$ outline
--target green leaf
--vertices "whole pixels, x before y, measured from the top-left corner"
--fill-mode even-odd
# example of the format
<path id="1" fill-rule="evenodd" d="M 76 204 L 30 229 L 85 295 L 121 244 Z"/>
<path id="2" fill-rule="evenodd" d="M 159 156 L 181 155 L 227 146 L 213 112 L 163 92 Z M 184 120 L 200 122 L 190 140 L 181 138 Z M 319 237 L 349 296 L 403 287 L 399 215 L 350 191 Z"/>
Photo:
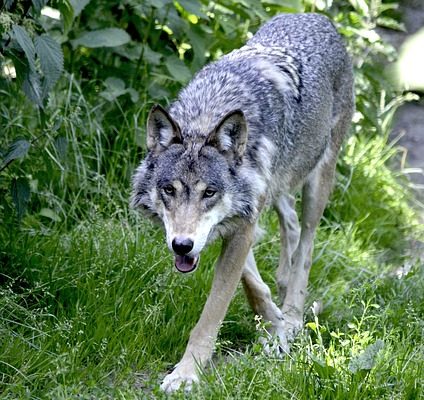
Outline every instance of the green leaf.
<path id="1" fill-rule="evenodd" d="M 122 79 L 114 77 L 109 77 L 104 82 L 106 89 L 100 93 L 100 96 L 109 101 L 113 101 L 120 96 L 128 93 L 130 96 L 132 101 L 135 103 L 139 98 L 138 92 L 131 88 L 125 88 L 125 83 Z"/>
<path id="2" fill-rule="evenodd" d="M 55 222 L 60 222 L 61 220 L 60 216 L 54 211 L 52 209 L 46 208 L 42 208 L 39 213 L 39 215 L 50 219 Z"/>
<path id="3" fill-rule="evenodd" d="M 4 7 L 7 12 L 12 6 L 14 4 L 14 0 L 5 0 L 3 4 L 4 4 Z"/>
<path id="4" fill-rule="evenodd" d="M 178 0 L 178 2 L 188 13 L 196 15 L 196 16 L 208 19 L 207 15 L 202 11 L 202 5 L 200 1 L 196 0 Z"/>
<path id="5" fill-rule="evenodd" d="M 136 61 L 140 58 L 142 50 L 142 45 L 138 43 L 136 44 L 135 42 L 131 42 L 126 45 L 118 47 L 114 49 L 114 53 L 126 58 L 132 61 Z"/>
<path id="6" fill-rule="evenodd" d="M 61 47 L 57 42 L 44 33 L 43 35 L 35 37 L 35 48 L 40 60 L 41 69 L 44 75 L 43 88 L 43 93 L 42 97 L 44 98 L 58 80 L 63 70 L 64 62 L 63 53 Z"/>
<path id="7" fill-rule="evenodd" d="M 354 9 L 358 11 L 361 15 L 366 16 L 369 14 L 369 7 L 366 1 L 367 0 L 349 0 L 350 3 Z"/>
<path id="8" fill-rule="evenodd" d="M 174 56 L 171 56 L 166 59 L 166 67 L 173 78 L 177 81 L 184 84 L 188 82 L 191 77 L 191 73 L 187 66 L 178 57 Z"/>
<path id="9" fill-rule="evenodd" d="M 160 9 L 171 4 L 172 4 L 172 0 L 146 0 L 146 5 Z"/>
<path id="10" fill-rule="evenodd" d="M 143 45 L 143 59 L 144 59 L 150 64 L 155 65 L 159 65 L 161 61 L 162 55 L 163 54 L 154 51 L 146 44 L 147 45 Z"/>
<path id="11" fill-rule="evenodd" d="M 171 95 L 167 88 L 158 83 L 159 82 L 152 81 L 149 86 L 148 89 L 149 96 L 153 99 L 157 100 L 157 101 L 168 97 Z"/>
<path id="12" fill-rule="evenodd" d="M 42 100 L 42 93 L 40 81 L 40 76 L 35 68 L 35 64 L 32 68 L 28 57 L 22 57 L 22 53 L 16 50 L 12 49 L 8 54 L 12 60 L 16 70 L 17 80 L 16 78 L 18 84 L 21 85 L 22 89 L 28 98 L 35 103 L 40 107 L 43 107 Z M 35 49 L 31 40 L 31 45 L 34 51 L 34 58 L 35 56 Z"/>
<path id="13" fill-rule="evenodd" d="M 404 32 L 406 32 L 406 29 L 404 24 L 395 20 L 394 18 L 379 16 L 376 20 L 378 26 Z"/>
<path id="14" fill-rule="evenodd" d="M 131 100 L 133 103 L 137 103 L 139 99 L 139 94 L 136 90 L 132 88 L 128 88 L 126 91 L 130 96 Z"/>
<path id="15" fill-rule="evenodd" d="M 36 70 L 35 61 L 35 48 L 33 43 L 31 39 L 26 30 L 22 27 L 18 25 L 13 25 L 12 30 L 15 38 L 17 42 L 21 48 L 24 52 L 28 61 L 30 68 L 34 71 Z"/>
<path id="16" fill-rule="evenodd" d="M 70 0 L 70 3 L 74 11 L 74 17 L 77 17 L 88 4 L 91 1 L 89 0 Z"/>
<path id="17" fill-rule="evenodd" d="M 336 372 L 335 368 L 327 364 L 327 363 L 324 359 L 320 359 L 320 358 L 312 354 L 310 356 L 313 362 L 313 369 L 321 378 L 328 379 Z"/>
<path id="18" fill-rule="evenodd" d="M 84 32 L 77 38 L 71 41 L 74 48 L 80 46 L 84 46 L 89 48 L 108 47 L 113 47 L 120 46 L 129 42 L 131 39 L 127 32 L 121 29 L 117 28 L 108 28 L 92 31 L 88 31 Z"/>
<path id="19" fill-rule="evenodd" d="M 67 33 L 70 29 L 71 28 L 74 17 L 74 9 L 72 5 L 70 0 L 61 0 L 56 2 L 56 6 L 60 12 L 61 14 L 61 18 L 63 22 L 64 32 Z"/>
<path id="20" fill-rule="evenodd" d="M 264 3 L 262 4 L 267 5 L 277 6 L 279 10 L 291 11 L 295 11 L 300 12 L 304 11 L 301 0 L 266 0 L 262 2 Z"/>
<path id="21" fill-rule="evenodd" d="M 62 161 L 66 160 L 66 158 L 68 147 L 68 141 L 66 137 L 64 137 L 60 136 L 55 139 L 54 144 L 55 147 L 58 155 L 59 157 Z"/>
<path id="22" fill-rule="evenodd" d="M 189 39 L 189 41 L 192 46 L 194 54 L 193 64 L 197 70 L 199 68 L 205 63 L 205 55 L 207 47 L 207 38 L 204 32 L 199 29 L 194 28 L 187 31 L 187 35 Z"/>
<path id="23" fill-rule="evenodd" d="M 122 79 L 114 77 L 108 77 L 104 82 L 107 88 L 116 91 L 121 91 L 125 90 L 125 83 Z"/>
<path id="24" fill-rule="evenodd" d="M 12 197 L 17 213 L 18 219 L 21 220 L 25 213 L 27 208 L 27 204 L 30 198 L 30 186 L 28 180 L 22 177 L 17 179 L 13 179 L 11 183 L 11 193 Z"/>
<path id="25" fill-rule="evenodd" d="M 332 0 L 315 0 L 314 3 L 315 6 L 317 10 L 322 11 L 323 11 L 330 8 L 332 4 Z"/>
<path id="26" fill-rule="evenodd" d="M 19 86 L 22 86 L 23 83 L 29 73 L 30 69 L 28 61 L 26 57 L 22 57 L 22 53 L 18 50 L 12 49 L 8 54 L 10 57 L 15 67 L 16 73 L 16 81 Z"/>
<path id="27" fill-rule="evenodd" d="M 126 93 L 124 81 L 122 79 L 113 77 L 108 77 L 105 81 L 104 83 L 106 87 L 106 89 L 100 93 L 100 96 L 107 100 L 111 102 L 115 100 L 118 97 Z"/>
<path id="28" fill-rule="evenodd" d="M 370 345 L 361 353 L 357 356 L 351 359 L 348 367 L 351 372 L 355 373 L 361 370 L 370 370 L 374 367 L 378 354 L 384 346 L 384 342 L 379 339 L 374 343 Z"/>
<path id="29" fill-rule="evenodd" d="M 42 91 L 39 74 L 37 72 L 30 70 L 23 82 L 22 88 L 27 97 L 41 108 L 43 107 L 42 98 Z"/>
<path id="30" fill-rule="evenodd" d="M 318 328 L 317 330 L 317 324 L 314 322 L 308 322 L 306 325 L 307 327 L 311 329 L 315 332 L 317 332 Z"/>
<path id="31" fill-rule="evenodd" d="M 32 3 L 34 8 L 37 13 L 39 13 L 41 10 L 46 4 L 48 0 L 32 0 Z"/>
<path id="32" fill-rule="evenodd" d="M 24 139 L 19 139 L 12 143 L 9 147 L 3 160 L 2 170 L 7 164 L 8 164 L 13 161 L 13 160 L 22 158 L 26 156 L 30 147 L 30 142 Z"/>

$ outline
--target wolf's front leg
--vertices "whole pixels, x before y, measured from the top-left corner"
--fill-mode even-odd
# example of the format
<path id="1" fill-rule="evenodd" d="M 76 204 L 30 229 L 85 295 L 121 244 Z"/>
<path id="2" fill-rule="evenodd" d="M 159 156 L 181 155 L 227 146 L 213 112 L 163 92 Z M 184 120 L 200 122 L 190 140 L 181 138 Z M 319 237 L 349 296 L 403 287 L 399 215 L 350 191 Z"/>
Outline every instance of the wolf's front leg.
<path id="1" fill-rule="evenodd" d="M 225 241 L 217 264 L 211 290 L 200 318 L 191 333 L 185 353 L 173 372 L 164 378 L 161 389 L 167 392 L 175 391 L 184 383 L 186 391 L 190 389 L 193 383 L 198 382 L 198 368 L 203 366 L 211 357 L 220 325 L 224 318 L 231 300 L 240 280 L 247 255 L 253 242 L 254 223 L 238 227 L 238 233 Z"/>

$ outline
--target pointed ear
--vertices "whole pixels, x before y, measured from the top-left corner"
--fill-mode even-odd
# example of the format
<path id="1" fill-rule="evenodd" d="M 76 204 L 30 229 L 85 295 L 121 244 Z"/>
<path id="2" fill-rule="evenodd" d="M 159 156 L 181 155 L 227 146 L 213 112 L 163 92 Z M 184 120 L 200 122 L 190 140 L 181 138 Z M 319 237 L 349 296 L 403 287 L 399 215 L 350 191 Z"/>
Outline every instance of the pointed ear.
<path id="1" fill-rule="evenodd" d="M 171 117 L 165 109 L 159 105 L 154 105 L 149 114 L 147 120 L 147 147 L 149 151 L 158 152 L 168 147 L 171 143 L 182 142 L 182 140 L 179 126 Z"/>
<path id="2" fill-rule="evenodd" d="M 208 141 L 209 144 L 215 147 L 220 151 L 224 153 L 233 155 L 236 159 L 240 159 L 244 154 L 246 147 L 248 134 L 246 121 L 243 112 L 240 110 L 235 110 L 226 115 L 211 134 Z"/>

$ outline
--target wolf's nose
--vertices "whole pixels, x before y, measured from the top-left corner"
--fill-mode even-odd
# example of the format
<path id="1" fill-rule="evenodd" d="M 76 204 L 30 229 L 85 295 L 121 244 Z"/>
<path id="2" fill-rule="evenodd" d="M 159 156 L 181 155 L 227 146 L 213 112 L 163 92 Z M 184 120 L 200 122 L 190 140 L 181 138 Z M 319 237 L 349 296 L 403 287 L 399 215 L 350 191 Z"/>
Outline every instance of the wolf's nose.
<path id="1" fill-rule="evenodd" d="M 184 255 L 188 254 L 193 248 L 194 244 L 192 240 L 187 238 L 174 238 L 172 242 L 172 247 L 176 254 L 183 256 Z"/>

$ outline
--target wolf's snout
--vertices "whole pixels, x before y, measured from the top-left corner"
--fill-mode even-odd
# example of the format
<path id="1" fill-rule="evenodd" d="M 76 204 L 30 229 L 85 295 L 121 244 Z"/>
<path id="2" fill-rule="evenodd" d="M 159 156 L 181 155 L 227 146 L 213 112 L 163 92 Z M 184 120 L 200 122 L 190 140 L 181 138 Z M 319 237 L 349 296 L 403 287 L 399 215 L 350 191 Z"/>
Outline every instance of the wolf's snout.
<path id="1" fill-rule="evenodd" d="M 182 256 L 186 255 L 193 249 L 194 243 L 191 239 L 187 238 L 178 238 L 178 237 L 173 239 L 172 243 L 172 247 L 175 253 Z"/>

